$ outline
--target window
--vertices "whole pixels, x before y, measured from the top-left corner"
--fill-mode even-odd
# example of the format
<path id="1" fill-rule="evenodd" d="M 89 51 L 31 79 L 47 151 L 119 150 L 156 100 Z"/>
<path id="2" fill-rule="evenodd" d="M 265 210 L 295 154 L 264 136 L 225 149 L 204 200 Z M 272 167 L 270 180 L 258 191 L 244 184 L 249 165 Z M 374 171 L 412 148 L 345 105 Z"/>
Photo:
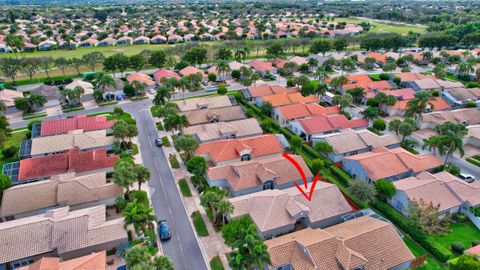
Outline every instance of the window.
<path id="1" fill-rule="evenodd" d="M 395 208 L 398 210 L 402 210 L 403 208 L 403 203 L 401 201 L 397 201 L 395 205 Z"/>
<path id="2" fill-rule="evenodd" d="M 245 154 L 241 156 L 241 161 L 247 161 L 251 160 L 251 158 L 250 154 Z"/>
<path id="3" fill-rule="evenodd" d="M 274 189 L 274 182 L 270 180 L 271 181 L 266 181 L 263 185 L 263 190 L 270 190 Z"/>

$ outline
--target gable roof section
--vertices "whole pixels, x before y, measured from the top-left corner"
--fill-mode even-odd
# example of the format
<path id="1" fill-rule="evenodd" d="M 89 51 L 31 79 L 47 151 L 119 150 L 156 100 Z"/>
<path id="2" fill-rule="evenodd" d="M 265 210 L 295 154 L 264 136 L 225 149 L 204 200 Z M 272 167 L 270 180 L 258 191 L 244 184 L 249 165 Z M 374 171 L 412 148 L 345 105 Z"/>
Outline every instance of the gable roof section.
<path id="1" fill-rule="evenodd" d="M 356 119 L 348 120 L 345 116 L 341 114 L 333 115 L 327 115 L 321 114 L 317 115 L 307 118 L 298 120 L 299 124 L 303 127 L 304 131 L 308 134 L 322 133 L 341 129 L 350 128 L 354 129 L 368 126 L 368 121 L 364 119 Z"/>
<path id="2" fill-rule="evenodd" d="M 206 97 L 201 98 L 187 99 L 176 101 L 175 102 L 181 112 L 208 108 L 216 108 L 232 106 L 232 104 L 229 97 L 225 95 L 220 96 Z"/>
<path id="3" fill-rule="evenodd" d="M 99 149 L 87 151 L 81 151 L 77 148 L 74 148 L 59 154 L 21 160 L 18 177 L 19 182 L 26 180 L 55 175 L 72 171 L 78 173 L 100 169 L 104 169 L 113 167 L 119 156 L 107 156 L 107 152 L 106 149 Z"/>
<path id="4" fill-rule="evenodd" d="M 240 106 L 230 106 L 228 107 L 212 108 L 193 110 L 180 113 L 185 115 L 190 125 L 206 124 L 214 121 L 221 122 L 227 122 L 236 120 L 245 119 L 246 117 L 245 113 Z"/>
<path id="5" fill-rule="evenodd" d="M 371 217 L 365 216 L 323 229 L 313 229 L 309 228 L 272 239 L 265 242 L 271 257 L 271 266 L 276 267 L 284 265 L 290 265 L 297 269 L 323 269 L 336 270 L 353 269 L 360 266 L 365 266 L 365 269 L 389 269 L 414 259 L 414 257 L 395 230 L 390 224 Z"/>
<path id="6" fill-rule="evenodd" d="M 242 137 L 257 134 L 262 134 L 263 131 L 258 122 L 255 118 L 248 118 L 246 119 L 228 122 L 223 122 L 213 123 L 201 125 L 192 126 L 188 127 L 183 130 L 184 134 L 194 134 L 198 137 L 200 141 L 208 141 L 213 140 L 220 139 L 230 134 L 234 134 L 238 137 Z"/>
<path id="7" fill-rule="evenodd" d="M 339 107 L 337 106 L 324 107 L 318 104 L 295 103 L 290 105 L 282 106 L 278 109 L 280 113 L 284 118 L 288 120 L 293 119 L 304 118 L 310 116 L 325 114 L 327 115 L 334 114 L 338 114 L 340 111 Z"/>
<path id="8" fill-rule="evenodd" d="M 282 86 L 278 85 L 270 85 L 266 84 L 264 85 L 249 87 L 248 90 L 252 97 L 258 97 L 271 95 L 281 93 L 292 93 L 299 92 L 299 88 L 286 88 Z"/>
<path id="9" fill-rule="evenodd" d="M 50 210 L 43 214 L 1 223 L 0 224 L 0 239 L 2 239 L 2 245 L 0 245 L 0 263 L 4 263 L 49 252 L 56 251 L 59 255 L 69 252 L 114 241 L 127 240 L 127 234 L 123 226 L 123 218 L 107 221 L 106 218 L 106 205 L 102 205 L 69 212 L 69 206 Z"/>
<path id="10" fill-rule="evenodd" d="M 88 255 L 73 259 L 65 261 L 60 262 L 60 258 L 52 257 L 43 257 L 38 260 L 34 263 L 25 267 L 17 268 L 19 270 L 94 270 L 106 270 L 106 251 L 102 251 L 94 253 Z"/>
<path id="11" fill-rule="evenodd" d="M 476 108 L 465 108 L 467 109 L 462 109 L 447 111 L 443 111 L 428 113 L 424 114 L 422 118 L 422 123 L 430 123 L 436 125 L 442 124 L 448 121 L 455 123 L 461 123 L 465 121 L 470 125 L 480 124 L 480 111 Z"/>
<path id="12" fill-rule="evenodd" d="M 85 132 L 90 131 L 104 129 L 108 129 L 112 127 L 116 120 L 107 120 L 107 116 L 103 115 L 88 117 L 84 115 L 69 118 L 54 120 L 42 121 L 40 135 L 43 136 L 66 133 L 73 130 L 84 130 Z"/>
<path id="13" fill-rule="evenodd" d="M 319 101 L 318 97 L 312 95 L 308 96 L 304 96 L 300 93 L 298 92 L 294 92 L 296 93 L 279 93 L 271 95 L 263 96 L 263 98 L 264 102 L 268 102 L 269 103 L 274 107 L 292 104 L 299 103 L 318 103 Z"/>
<path id="14" fill-rule="evenodd" d="M 172 78 L 181 79 L 180 74 L 179 76 L 176 72 L 166 69 L 161 69 L 157 71 L 153 74 L 155 80 L 160 81 L 164 78 Z"/>
<path id="15" fill-rule="evenodd" d="M 351 212 L 352 208 L 335 185 L 325 182 L 319 181 L 315 187 L 311 201 L 306 200 L 296 187 L 280 190 L 276 189 L 272 190 L 267 190 L 229 199 L 235 208 L 231 215 L 233 218 L 245 215 L 249 215 L 256 225 L 259 231 L 263 232 L 289 225 L 295 224 L 298 219 L 302 217 L 307 217 L 311 223 Z"/>
<path id="16" fill-rule="evenodd" d="M 376 180 L 390 177 L 405 173 L 411 170 L 416 173 L 435 168 L 444 164 L 439 158 L 432 155 L 415 155 L 400 147 L 393 149 L 388 149 L 384 147 L 376 148 L 371 152 L 368 152 L 351 156 L 345 158 L 345 160 L 357 160 L 372 180 Z"/>
<path id="17" fill-rule="evenodd" d="M 240 153 L 246 150 L 251 151 L 250 153 L 252 158 L 275 154 L 279 154 L 283 152 L 283 148 L 278 138 L 274 135 L 270 134 L 240 139 L 231 139 L 205 143 L 200 145 L 196 151 L 196 155 L 207 154 L 215 162 L 220 162 L 240 158 Z"/>
<path id="18" fill-rule="evenodd" d="M 272 64 L 272 63 L 260 60 L 254 59 L 256 60 L 253 60 L 249 63 L 252 68 L 258 71 L 265 72 L 271 71 L 276 69 Z"/>
<path id="19" fill-rule="evenodd" d="M 192 66 L 188 66 L 182 69 L 178 72 L 181 76 L 187 76 L 196 73 L 198 73 L 204 77 L 205 77 L 205 72 L 204 74 L 203 70 L 198 69 Z"/>

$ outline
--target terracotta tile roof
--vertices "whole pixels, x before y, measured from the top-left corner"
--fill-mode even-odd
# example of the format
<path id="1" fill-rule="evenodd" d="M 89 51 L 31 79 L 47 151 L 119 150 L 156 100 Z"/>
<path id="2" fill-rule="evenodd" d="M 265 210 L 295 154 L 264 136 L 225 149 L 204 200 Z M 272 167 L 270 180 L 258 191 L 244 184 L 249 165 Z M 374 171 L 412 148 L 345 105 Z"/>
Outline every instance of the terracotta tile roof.
<path id="1" fill-rule="evenodd" d="M 149 75 L 138 72 L 133 72 L 129 77 L 128 75 L 127 80 L 130 84 L 134 82 L 132 81 L 137 81 L 143 83 L 144 83 L 149 86 L 152 85 L 156 84 L 155 83 L 151 77 Z"/>
<path id="2" fill-rule="evenodd" d="M 306 96 L 304 97 L 301 93 L 297 92 L 294 93 L 279 93 L 271 95 L 263 96 L 263 98 L 264 102 L 268 102 L 269 103 L 274 107 L 287 105 L 297 103 L 318 103 L 320 99 L 316 96 L 310 95 L 312 96 Z"/>
<path id="3" fill-rule="evenodd" d="M 245 137 L 253 135 L 259 135 L 263 133 L 263 131 L 258 122 L 255 118 L 248 118 L 246 119 L 228 122 L 222 122 L 199 125 L 188 127 L 182 131 L 185 134 L 195 135 L 202 142 L 221 139 L 234 134 L 237 138 L 241 137 Z"/>
<path id="4" fill-rule="evenodd" d="M 18 98 L 23 98 L 23 94 L 20 92 L 12 90 L 5 89 L 0 91 L 0 101 L 4 102 L 7 107 L 12 107 L 16 104 L 14 104 L 14 100 Z"/>
<path id="5" fill-rule="evenodd" d="M 467 108 L 465 109 L 460 109 L 448 111 L 443 111 L 427 113 L 423 115 L 422 119 L 422 123 L 430 123 L 436 125 L 442 124 L 448 121 L 456 123 L 461 123 L 465 121 L 470 125 L 480 124 L 480 110 L 473 108 Z"/>
<path id="6" fill-rule="evenodd" d="M 452 88 L 445 91 L 447 92 L 457 100 L 462 101 L 471 99 L 472 100 L 476 100 L 480 99 L 480 88 L 469 88 L 462 87 L 458 88 Z"/>
<path id="7" fill-rule="evenodd" d="M 415 96 L 415 91 L 411 88 L 405 88 L 401 89 L 393 90 L 388 90 L 380 91 L 388 95 L 392 95 L 396 97 L 397 97 L 398 100 L 409 100 L 414 98 Z M 374 98 L 375 96 L 378 92 L 372 92 L 374 91 L 366 93 L 365 97 L 368 98 Z"/>
<path id="8" fill-rule="evenodd" d="M 429 101 L 427 107 L 432 109 L 432 111 L 443 111 L 451 108 L 451 106 L 444 100 L 440 97 L 434 97 L 434 100 Z M 389 106 L 393 109 L 402 110 L 406 110 L 408 106 L 408 100 L 402 100 L 396 102 L 394 106 Z"/>
<path id="9" fill-rule="evenodd" d="M 60 262 L 60 258 L 48 257 L 44 257 L 40 259 L 34 263 L 25 267 L 17 268 L 19 270 L 106 270 L 106 251 L 100 251 L 92 254 L 69 260 Z"/>
<path id="10" fill-rule="evenodd" d="M 166 69 L 161 69 L 157 71 L 153 74 L 155 80 L 160 81 L 164 78 L 172 78 L 181 79 L 180 74 L 179 76 L 176 72 Z"/>
<path id="11" fill-rule="evenodd" d="M 323 114 L 338 114 L 340 111 L 339 107 L 337 106 L 324 107 L 318 104 L 311 104 L 298 103 L 289 105 L 279 107 L 279 111 L 282 116 L 287 120 L 292 119 L 304 118 L 309 116 L 313 116 Z"/>
<path id="12" fill-rule="evenodd" d="M 244 119 L 246 118 L 245 112 L 243 110 L 240 106 L 232 106 L 228 107 L 224 107 L 208 109 L 190 110 L 192 111 L 183 112 L 180 114 L 186 115 L 189 125 L 196 125 L 210 123 L 215 122 L 226 122 Z"/>
<path id="13" fill-rule="evenodd" d="M 0 209 L 0 216 L 9 216 L 62 204 L 73 205 L 102 200 L 119 196 L 123 193 L 123 189 L 114 183 L 107 183 L 106 172 L 100 172 L 83 176 L 76 176 L 75 173 L 68 173 L 61 175 L 52 176 L 49 180 L 40 181 L 21 185 L 17 185 L 6 190 L 4 192 Z"/>
<path id="14" fill-rule="evenodd" d="M 248 89 L 252 97 L 259 97 L 271 95 L 281 93 L 293 93 L 301 91 L 297 88 L 286 88 L 282 86 L 276 85 L 269 85 L 265 84 L 265 85 L 250 87 Z"/>
<path id="15" fill-rule="evenodd" d="M 403 83 L 404 82 L 419 80 L 429 78 L 434 78 L 431 76 L 425 75 L 421 73 L 417 73 L 405 72 L 406 73 L 402 73 L 392 74 L 396 77 L 399 77 Z"/>
<path id="16" fill-rule="evenodd" d="M 195 73 L 199 73 L 200 74 L 204 77 L 205 77 L 205 72 L 204 74 L 203 70 L 198 69 L 192 66 L 188 66 L 182 69 L 178 72 L 181 76 L 187 76 Z"/>
<path id="17" fill-rule="evenodd" d="M 115 241 L 127 241 L 127 234 L 123 226 L 123 218 L 107 221 L 106 218 L 106 205 L 102 205 L 69 212 L 69 206 L 50 210 L 43 214 L 1 223 L 0 224 L 0 239 L 2 239 L 2 245 L 0 245 L 0 263 L 5 263 L 54 251 L 61 255 L 67 252 L 72 252 L 90 247 L 95 247 L 107 243 Z"/>
<path id="18" fill-rule="evenodd" d="M 243 152 L 249 152 L 252 158 L 282 153 L 284 149 L 277 137 L 271 134 L 241 139 L 232 139 L 212 142 L 201 144 L 196 151 L 196 155 L 207 155 L 215 162 L 219 162 L 236 159 L 240 158 Z"/>
<path id="19" fill-rule="evenodd" d="M 333 115 L 316 115 L 308 118 L 297 120 L 302 127 L 306 134 L 311 134 L 322 133 L 339 130 L 340 129 L 352 128 L 352 129 L 364 127 L 368 127 L 368 121 L 364 119 L 356 119 L 348 120 L 345 116 L 341 114 Z"/>
<path id="20" fill-rule="evenodd" d="M 411 170 L 415 173 L 417 173 L 441 166 L 444 163 L 439 158 L 432 155 L 415 155 L 402 148 L 389 149 L 383 147 L 372 150 L 374 151 L 346 157 L 345 160 L 357 160 L 372 180 L 376 180 L 390 177 L 405 173 Z"/>
<path id="21" fill-rule="evenodd" d="M 77 130 L 81 129 L 85 131 L 85 132 L 90 131 L 104 129 L 108 129 L 112 127 L 115 122 L 114 120 L 107 120 L 107 117 L 104 115 L 92 117 L 88 117 L 83 115 L 70 118 L 55 120 L 42 121 L 40 135 L 43 136 L 66 133 L 73 130 Z"/>
<path id="22" fill-rule="evenodd" d="M 384 55 L 379 53 L 371 52 L 367 54 L 366 57 L 374 58 L 377 62 L 386 62 L 386 58 L 388 58 Z"/>
<path id="23" fill-rule="evenodd" d="M 291 265 L 295 269 L 335 270 L 354 269 L 363 265 L 367 269 L 390 269 L 401 264 L 411 261 L 415 258 L 398 234 L 390 224 L 371 217 L 365 216 L 323 229 L 313 229 L 309 228 L 265 241 L 271 257 L 271 268 L 287 265 Z"/>
<path id="24" fill-rule="evenodd" d="M 279 156 L 267 159 L 240 162 L 228 165 L 209 168 L 207 171 L 210 181 L 217 181 L 225 179 L 229 184 L 232 190 L 237 191 L 253 188 L 262 185 L 264 181 L 271 179 L 278 185 L 294 182 L 302 179 L 300 175 L 289 161 L 282 156 Z M 301 156 L 292 156 L 304 170 L 306 177 L 311 177 L 313 176 Z"/>
<path id="25" fill-rule="evenodd" d="M 315 187 L 311 202 L 306 200 L 296 187 L 280 190 L 276 189 L 272 190 L 267 190 L 229 199 L 232 203 L 234 207 L 234 211 L 230 216 L 234 218 L 245 215 L 249 215 L 256 225 L 259 231 L 264 232 L 285 226 L 295 224 L 300 217 L 307 217 L 310 223 L 316 222 L 340 215 L 350 213 L 352 209 L 339 190 L 335 185 L 328 183 L 319 181 Z"/>
<path id="26" fill-rule="evenodd" d="M 100 169 L 104 169 L 113 167 L 119 156 L 107 156 L 107 152 L 106 149 L 99 149 L 87 151 L 81 151 L 77 148 L 76 148 L 65 151 L 64 153 L 34 158 L 24 159 L 20 161 L 20 165 L 18 179 L 20 182 L 26 180 L 60 174 L 72 171 L 79 173 Z"/>
<path id="27" fill-rule="evenodd" d="M 325 135 L 317 136 L 311 139 L 318 140 L 322 140 L 326 142 L 332 146 L 334 153 L 339 154 L 347 153 L 363 149 L 369 149 L 369 147 L 377 148 L 378 147 L 386 147 L 392 145 L 398 144 L 401 142 L 399 138 L 392 134 L 380 136 L 373 133 L 368 130 L 360 130 L 356 131 L 351 129 L 345 129 L 347 130 L 342 130 L 338 133 L 329 134 Z"/>
<path id="28" fill-rule="evenodd" d="M 465 255 L 466 254 L 474 255 L 478 257 L 480 256 L 480 245 L 476 245 L 478 246 L 474 246 L 464 251 Z"/>
<path id="29" fill-rule="evenodd" d="M 73 148 L 78 147 L 80 150 L 98 148 L 114 144 L 114 140 L 113 136 L 107 136 L 106 130 L 98 130 L 87 132 L 83 132 L 83 130 L 75 130 L 65 134 L 61 134 L 57 135 L 33 138 L 31 148 L 31 155 L 35 155 L 47 153 L 51 153 L 64 151 Z"/>
<path id="30" fill-rule="evenodd" d="M 182 112 L 194 110 L 210 108 L 210 109 L 215 108 L 232 106 L 229 96 L 221 95 L 223 96 L 218 96 L 198 98 L 181 100 L 175 101 L 175 103 Z"/>
<path id="31" fill-rule="evenodd" d="M 253 60 L 249 63 L 252 68 L 258 71 L 265 72 L 275 70 L 277 69 L 272 65 L 272 63 L 259 60 L 255 59 L 257 60 Z"/>

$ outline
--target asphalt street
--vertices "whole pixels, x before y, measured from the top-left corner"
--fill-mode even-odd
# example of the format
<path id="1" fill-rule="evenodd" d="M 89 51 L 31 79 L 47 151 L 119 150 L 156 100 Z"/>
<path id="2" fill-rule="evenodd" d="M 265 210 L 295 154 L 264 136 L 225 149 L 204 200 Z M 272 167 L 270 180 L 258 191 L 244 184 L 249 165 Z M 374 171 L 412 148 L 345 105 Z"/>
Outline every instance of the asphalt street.
<path id="1" fill-rule="evenodd" d="M 127 112 L 131 113 L 137 121 L 137 125 L 139 132 L 138 138 L 140 143 L 139 147 L 141 152 L 144 165 L 149 168 L 152 177 L 148 183 L 151 199 L 155 214 L 159 220 L 166 219 L 172 230 L 172 239 L 161 243 L 163 253 L 172 259 L 177 270 L 189 270 L 196 269 L 201 270 L 208 269 L 188 216 L 170 169 L 168 161 L 161 147 L 157 147 L 153 142 L 157 137 L 157 131 L 153 119 L 149 110 L 150 100 L 148 103 L 144 102 L 135 102 L 122 106 Z"/>

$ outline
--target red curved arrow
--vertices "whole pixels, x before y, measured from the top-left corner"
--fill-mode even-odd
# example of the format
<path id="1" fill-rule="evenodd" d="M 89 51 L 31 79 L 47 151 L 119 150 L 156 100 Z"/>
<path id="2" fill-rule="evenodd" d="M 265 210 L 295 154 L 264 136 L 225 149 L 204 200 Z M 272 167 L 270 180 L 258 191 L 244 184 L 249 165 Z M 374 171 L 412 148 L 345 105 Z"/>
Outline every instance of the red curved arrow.
<path id="1" fill-rule="evenodd" d="M 318 181 L 320 175 L 318 173 L 313 180 L 309 191 L 308 188 L 308 182 L 306 178 L 305 174 L 303 170 L 297 162 L 291 157 L 288 154 L 284 153 L 281 155 L 284 157 L 292 163 L 300 174 L 302 178 L 304 185 L 305 191 L 298 183 L 294 183 L 296 187 L 300 190 L 301 194 L 309 201 L 311 201 L 313 195 L 313 191 Z"/>

